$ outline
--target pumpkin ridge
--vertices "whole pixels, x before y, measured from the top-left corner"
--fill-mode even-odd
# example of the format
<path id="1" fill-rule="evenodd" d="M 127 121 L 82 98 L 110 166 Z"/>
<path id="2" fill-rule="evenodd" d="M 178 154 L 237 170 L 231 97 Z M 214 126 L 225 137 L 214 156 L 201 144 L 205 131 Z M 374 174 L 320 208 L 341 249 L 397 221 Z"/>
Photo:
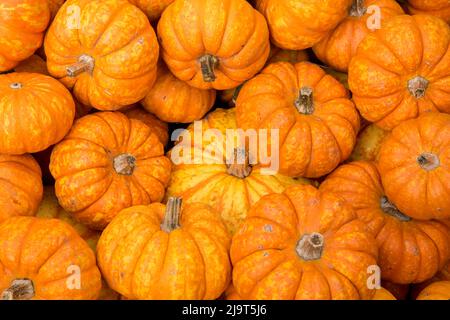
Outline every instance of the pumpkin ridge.
<path id="1" fill-rule="evenodd" d="M 38 220 L 35 220 L 35 218 L 32 222 L 27 225 L 27 229 L 23 235 L 21 241 L 21 243 L 18 256 L 17 258 L 18 260 L 16 265 L 19 266 L 21 266 L 22 257 L 23 253 L 24 246 L 26 242 L 27 238 L 31 232 L 32 229 L 38 224 Z"/>
<path id="2" fill-rule="evenodd" d="M 122 5 L 122 6 L 115 8 L 115 10 L 110 16 L 108 20 L 104 25 L 104 27 L 101 32 L 98 32 L 98 36 L 96 40 L 94 41 L 92 46 L 88 49 L 95 49 L 101 39 L 104 34 L 116 19 L 123 10 L 126 6 L 127 8 L 127 4 Z M 80 42 L 81 43 L 80 39 L 78 37 L 78 39 Z M 81 44 L 84 46 L 85 46 L 85 44 Z M 77 34 L 78 35 L 79 35 L 78 31 Z"/>
<path id="3" fill-rule="evenodd" d="M 422 229 L 420 224 L 414 224 L 415 228 L 421 232 L 425 238 L 427 238 L 430 243 L 434 245 L 433 246 L 436 250 L 438 264 L 438 268 L 439 270 L 436 270 L 437 272 L 442 268 L 440 265 L 441 265 L 442 258 L 441 256 L 441 252 L 437 246 L 436 243 L 432 237 L 423 229 Z M 422 259 L 420 259 L 421 264 L 423 263 Z M 418 249 L 420 252 L 420 248 L 418 245 Z M 421 257 L 421 255 L 419 252 L 419 257 Z"/>
<path id="4" fill-rule="evenodd" d="M 396 59 L 398 63 L 402 68 L 403 70 L 401 71 L 406 72 L 408 71 L 408 69 L 404 64 L 404 63 L 397 54 L 385 40 L 379 36 L 377 32 L 372 32 L 374 33 L 370 33 L 378 40 L 378 42 L 386 48 L 392 55 Z M 382 69 L 385 70 L 387 69 L 383 67 Z M 391 70 L 386 70 L 389 71 Z"/>

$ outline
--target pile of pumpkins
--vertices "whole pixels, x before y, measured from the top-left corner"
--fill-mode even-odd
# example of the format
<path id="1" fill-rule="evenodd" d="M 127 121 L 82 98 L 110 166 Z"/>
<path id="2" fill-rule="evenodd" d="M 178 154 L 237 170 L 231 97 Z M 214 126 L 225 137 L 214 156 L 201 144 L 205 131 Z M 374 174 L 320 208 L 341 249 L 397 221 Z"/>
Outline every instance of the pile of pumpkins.
<path id="1" fill-rule="evenodd" d="M 271 299 L 450 299 L 450 2 L 446 0 L 255 0 L 2 0 L 0 8 L 0 296 L 4 300 L 41 299 L 239 299 L 248 300 Z M 229 129 L 276 129 L 279 133 L 279 171 L 266 175 L 263 163 L 250 163 L 248 146 L 243 146 L 246 162 L 225 162 L 224 152 L 210 155 L 215 161 L 177 163 L 173 161 L 177 128 L 195 132 L 195 123 L 202 123 L 202 130 L 215 129 L 224 134 Z M 213 144 L 223 150 L 225 146 L 213 138 L 207 145 L 191 142 L 190 151 L 204 152 Z"/>

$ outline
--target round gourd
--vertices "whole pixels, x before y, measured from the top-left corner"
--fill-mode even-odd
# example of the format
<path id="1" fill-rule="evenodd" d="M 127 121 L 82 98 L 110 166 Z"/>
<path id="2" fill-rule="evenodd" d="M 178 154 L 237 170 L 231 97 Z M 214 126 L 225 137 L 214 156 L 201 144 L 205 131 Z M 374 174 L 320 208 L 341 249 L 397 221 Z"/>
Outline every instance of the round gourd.
<path id="1" fill-rule="evenodd" d="M 129 0 L 129 3 L 130 2 L 138 7 L 146 14 L 150 21 L 156 21 L 161 15 L 168 5 L 175 1 L 173 0 Z"/>
<path id="2" fill-rule="evenodd" d="M 379 127 L 375 124 L 371 124 L 362 130 L 358 135 L 356 144 L 349 159 L 351 161 L 357 161 L 362 160 L 369 161 L 373 161 L 377 160 L 383 139 L 389 134 L 389 131 L 384 130 Z"/>
<path id="3" fill-rule="evenodd" d="M 160 141 L 164 146 L 167 145 L 169 138 L 168 124 L 162 121 L 150 113 L 141 108 L 136 106 L 136 107 L 122 111 L 125 115 L 131 119 L 139 120 L 145 123 L 158 137 Z"/>
<path id="4" fill-rule="evenodd" d="M 450 2 L 447 0 L 407 0 L 407 8 L 409 13 L 414 14 L 428 14 L 436 16 L 443 19 L 448 23 L 450 23 Z"/>
<path id="5" fill-rule="evenodd" d="M 417 300 L 450 300 L 450 281 L 439 281 L 441 282 L 437 282 L 433 283 L 427 287 L 421 292 L 417 298 Z"/>

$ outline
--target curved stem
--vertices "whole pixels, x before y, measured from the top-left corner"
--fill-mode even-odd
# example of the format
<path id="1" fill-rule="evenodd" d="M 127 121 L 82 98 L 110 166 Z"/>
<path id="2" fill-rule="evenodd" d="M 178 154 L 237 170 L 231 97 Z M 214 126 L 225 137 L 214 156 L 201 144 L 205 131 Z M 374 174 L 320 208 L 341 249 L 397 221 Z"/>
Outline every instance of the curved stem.
<path id="1" fill-rule="evenodd" d="M 31 300 L 35 296 L 35 292 L 34 287 L 32 280 L 28 279 L 17 279 L 12 281 L 10 287 L 3 291 L 1 295 L 1 300 Z"/>
<path id="2" fill-rule="evenodd" d="M 427 88 L 428 88 L 429 82 L 428 80 L 420 76 L 417 76 L 412 79 L 408 81 L 408 89 L 412 96 L 413 96 L 417 99 L 423 98 L 425 96 Z"/>
<path id="3" fill-rule="evenodd" d="M 440 167 L 440 160 L 438 156 L 436 154 L 432 153 L 422 153 L 417 159 L 417 161 L 422 169 L 426 170 L 427 171 L 432 171 Z"/>
<path id="4" fill-rule="evenodd" d="M 125 153 L 117 156 L 113 159 L 113 166 L 116 173 L 129 176 L 132 175 L 136 166 L 136 159 L 133 155 Z"/>
<path id="5" fill-rule="evenodd" d="M 391 202 L 389 200 L 386 196 L 382 196 L 380 200 L 380 204 L 381 208 L 385 213 L 390 215 L 400 220 L 400 221 L 407 222 L 412 220 L 412 219 L 404 214 Z"/>
<path id="6" fill-rule="evenodd" d="M 167 202 L 166 206 L 165 215 L 163 221 L 161 225 L 161 229 L 166 232 L 169 233 L 180 227 L 180 223 L 181 209 L 182 199 L 178 197 L 170 197 Z"/>
<path id="7" fill-rule="evenodd" d="M 95 61 L 93 57 L 92 57 L 88 55 L 84 54 L 79 57 L 78 62 L 66 68 L 67 76 L 70 77 L 75 77 L 79 75 L 84 72 L 87 72 L 92 73 L 93 70 L 95 65 Z"/>
<path id="8" fill-rule="evenodd" d="M 314 111 L 313 91 L 312 88 L 308 87 L 302 87 L 299 92 L 299 96 L 298 97 L 295 101 L 295 107 L 297 108 L 298 112 L 305 115 L 309 115 L 313 113 Z"/>
<path id="9" fill-rule="evenodd" d="M 367 9 L 364 4 L 364 0 L 354 0 L 352 5 L 350 9 L 349 15 L 352 17 L 361 17 L 366 13 Z"/>
<path id="10" fill-rule="evenodd" d="M 199 63 L 200 61 L 202 75 L 205 82 L 213 82 L 216 80 L 216 76 L 214 72 L 215 68 L 218 66 L 219 62 L 218 58 L 214 56 L 209 54 L 206 54 L 199 58 Z"/>
<path id="11" fill-rule="evenodd" d="M 306 261 L 316 260 L 321 258 L 324 245 L 324 238 L 322 234 L 316 232 L 309 234 L 304 234 L 298 242 L 296 247 L 296 251 L 299 257 Z"/>
<path id="12" fill-rule="evenodd" d="M 226 164 L 227 168 L 227 173 L 236 177 L 239 178 L 243 179 L 247 177 L 251 174 L 252 169 L 249 162 L 249 155 L 247 151 L 243 148 L 235 148 L 234 153 L 233 162 L 229 163 Z"/>

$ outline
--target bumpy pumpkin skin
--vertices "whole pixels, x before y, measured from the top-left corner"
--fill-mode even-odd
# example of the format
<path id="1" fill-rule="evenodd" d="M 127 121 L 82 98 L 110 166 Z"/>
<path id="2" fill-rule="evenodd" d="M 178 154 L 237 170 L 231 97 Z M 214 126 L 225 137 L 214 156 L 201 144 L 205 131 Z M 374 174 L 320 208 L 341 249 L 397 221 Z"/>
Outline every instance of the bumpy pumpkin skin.
<path id="1" fill-rule="evenodd" d="M 265 64 L 270 52 L 269 32 L 265 18 L 247 2 L 243 0 L 176 0 L 163 13 L 158 25 L 158 35 L 162 49 L 162 55 L 171 72 L 178 78 L 199 89 L 211 89 L 224 90 L 236 87 L 245 81 L 253 77 Z"/>
<path id="2" fill-rule="evenodd" d="M 338 25 L 339 22 L 345 18 L 353 0 L 327 0 L 321 1 L 299 0 L 256 0 L 256 8 L 266 17 L 269 27 L 272 41 L 276 46 L 284 49 L 299 50 L 309 48 L 316 44 Z"/>
<path id="3" fill-rule="evenodd" d="M 59 202 L 64 209 L 68 211 L 79 221 L 91 228 L 101 231 L 121 209 L 135 205 L 148 204 L 162 200 L 170 175 L 171 167 L 170 160 L 164 156 L 163 145 L 149 127 L 139 120 L 130 119 L 120 112 L 102 112 L 86 116 L 77 120 L 71 131 L 62 142 L 55 146 L 51 156 L 50 170 L 55 180 L 55 189 Z"/>
<path id="4" fill-rule="evenodd" d="M 2 98 L 0 102 L 0 153 L 15 154 L 31 153 L 41 151 L 58 142 L 66 135 L 73 123 L 75 112 L 75 104 L 69 91 L 60 83 L 51 77 L 35 73 L 12 73 L 0 75 L 0 94 Z"/>
<path id="5" fill-rule="evenodd" d="M 231 268 L 228 255 L 230 238 L 222 221 L 219 214 L 207 206 L 200 204 L 186 204 L 182 209 L 179 226 L 173 230 L 167 230 L 163 229 L 166 206 L 162 204 L 156 203 L 148 206 L 137 206 L 125 209 L 113 220 L 103 232 L 98 245 L 98 254 L 99 266 L 110 287 L 131 300 L 158 300 L 201 299 L 208 300 L 218 298 L 227 287 L 231 277 Z"/>
<path id="6" fill-rule="evenodd" d="M 44 45 L 47 58 L 47 66 L 51 75 L 59 80 L 74 92 L 75 97 L 83 104 L 92 106 L 100 110 L 117 110 L 124 106 L 135 103 L 144 98 L 154 83 L 156 76 L 159 47 L 154 30 L 143 12 L 125 0 L 69 0 L 64 3 L 47 32 Z M 73 17 L 74 8 L 79 8 L 80 17 L 78 29 L 77 20 Z"/>
<path id="7" fill-rule="evenodd" d="M 139 107 L 135 107 L 122 111 L 125 115 L 131 119 L 139 120 L 145 123 L 158 137 L 160 141 L 164 146 L 167 145 L 169 138 L 168 124 L 162 121 L 152 114 Z"/>
<path id="8" fill-rule="evenodd" d="M 279 129 L 279 140 L 271 143 L 279 143 L 280 165 L 280 173 L 294 177 L 301 176 L 311 178 L 320 177 L 332 171 L 340 163 L 349 157 L 355 144 L 357 134 L 359 130 L 359 115 L 344 86 L 318 66 L 308 62 L 302 62 L 294 65 L 283 62 L 278 62 L 270 65 L 257 76 L 245 84 L 239 93 L 236 103 L 236 113 L 238 126 L 245 129 L 254 128 Z"/>
<path id="9" fill-rule="evenodd" d="M 28 155 L 8 155 L 0 154 L 0 223 L 11 217 L 19 215 L 24 216 L 34 215 L 37 210 L 43 194 L 43 188 L 41 176 L 41 171 L 39 166 L 32 156 Z"/>
<path id="10" fill-rule="evenodd" d="M 149 112 L 153 113 L 160 119 L 167 122 L 184 123 L 190 123 L 194 121 L 199 120 L 211 109 L 214 104 L 216 96 L 215 90 L 203 90 L 192 87 L 185 82 L 176 78 L 162 63 L 158 68 L 158 76 L 155 84 L 147 95 L 141 102 L 142 106 Z"/>
<path id="11" fill-rule="evenodd" d="M 421 292 L 417 298 L 417 300 L 450 300 L 450 281 L 439 281 L 441 282 L 437 282 L 433 283 L 427 287 Z"/>
<path id="12" fill-rule="evenodd" d="M 390 135 L 386 137 L 381 147 L 378 164 L 383 185 L 387 196 L 402 212 L 411 217 L 418 219 L 450 219 L 450 146 L 448 142 L 450 138 L 450 115 L 438 113 L 427 113 L 418 118 L 404 122 L 394 129 Z"/>
<path id="13" fill-rule="evenodd" d="M 443 19 L 448 23 L 450 23 L 450 2 L 447 0 L 407 0 L 407 9 L 410 14 L 427 14 L 436 16 Z"/>
<path id="14" fill-rule="evenodd" d="M 411 219 L 397 209 L 392 204 L 387 202 L 390 198 L 385 196 L 379 173 L 374 163 L 365 161 L 356 161 L 342 166 L 335 170 L 320 186 L 320 190 L 337 194 L 353 206 L 360 220 L 364 222 L 376 238 L 379 249 L 379 257 L 378 264 L 381 269 L 381 275 L 383 279 L 400 284 L 418 283 L 430 278 L 439 271 L 450 257 L 450 231 L 444 224 L 437 221 L 424 221 Z"/>
<path id="15" fill-rule="evenodd" d="M 382 26 L 385 21 L 397 15 L 405 14 L 400 5 L 394 0 L 354 0 L 351 8 L 346 18 L 340 22 L 338 26 L 313 47 L 315 54 L 321 61 L 339 71 L 343 72 L 347 72 L 349 64 L 352 58 L 356 53 L 358 46 L 367 34 L 375 30 L 379 27 L 374 25 L 372 20 L 376 18 L 373 11 L 367 9 L 375 5 L 379 10 L 380 25 Z"/>
<path id="16" fill-rule="evenodd" d="M 369 121 L 374 122 L 383 129 L 390 130 L 405 120 L 415 118 L 420 114 L 430 111 L 450 112 L 450 27 L 442 20 L 433 16 L 421 15 L 412 16 L 400 15 L 386 21 L 381 29 L 371 33 L 362 41 L 349 67 L 349 84 L 353 95 L 353 99 L 362 116 Z"/>
<path id="17" fill-rule="evenodd" d="M 129 2 L 130 2 L 138 7 L 146 14 L 150 21 L 155 21 L 160 17 L 162 13 L 174 0 L 129 0 Z"/>
<path id="18" fill-rule="evenodd" d="M 312 186 L 304 185 L 298 185 L 287 188 L 283 194 L 272 194 L 264 197 L 250 209 L 248 216 L 232 240 L 230 255 L 233 266 L 233 283 L 238 293 L 243 299 L 308 300 L 336 300 L 371 299 L 375 292 L 367 287 L 368 267 L 376 264 L 377 250 L 375 239 L 366 229 L 362 221 L 358 220 L 354 211 L 344 200 L 330 193 L 321 192 Z M 312 248 L 310 242 L 308 248 L 302 247 L 303 240 L 313 235 L 321 240 L 313 243 L 318 247 Z"/>
<path id="19" fill-rule="evenodd" d="M 380 288 L 380 289 L 375 290 L 375 294 L 372 299 L 373 300 L 397 300 L 394 295 L 384 288 Z"/>
<path id="20" fill-rule="evenodd" d="M 34 295 L 28 298 L 38 300 L 92 300 L 97 298 L 101 287 L 101 276 L 96 264 L 95 254 L 71 226 L 64 222 L 56 219 L 41 219 L 34 217 L 13 217 L 0 225 L 0 278 L 0 294 L 10 287 L 13 280 L 18 279 L 29 279 L 33 282 L 34 290 Z M 74 276 L 74 267 L 78 267 L 80 277 L 79 282 L 80 287 L 71 289 L 70 284 L 75 285 Z"/>
<path id="21" fill-rule="evenodd" d="M 379 128 L 376 124 L 371 124 L 359 133 L 356 144 L 350 157 L 349 158 L 350 161 L 357 161 L 361 160 L 368 161 L 377 161 L 382 142 L 386 136 L 388 136 L 390 132 Z"/>

